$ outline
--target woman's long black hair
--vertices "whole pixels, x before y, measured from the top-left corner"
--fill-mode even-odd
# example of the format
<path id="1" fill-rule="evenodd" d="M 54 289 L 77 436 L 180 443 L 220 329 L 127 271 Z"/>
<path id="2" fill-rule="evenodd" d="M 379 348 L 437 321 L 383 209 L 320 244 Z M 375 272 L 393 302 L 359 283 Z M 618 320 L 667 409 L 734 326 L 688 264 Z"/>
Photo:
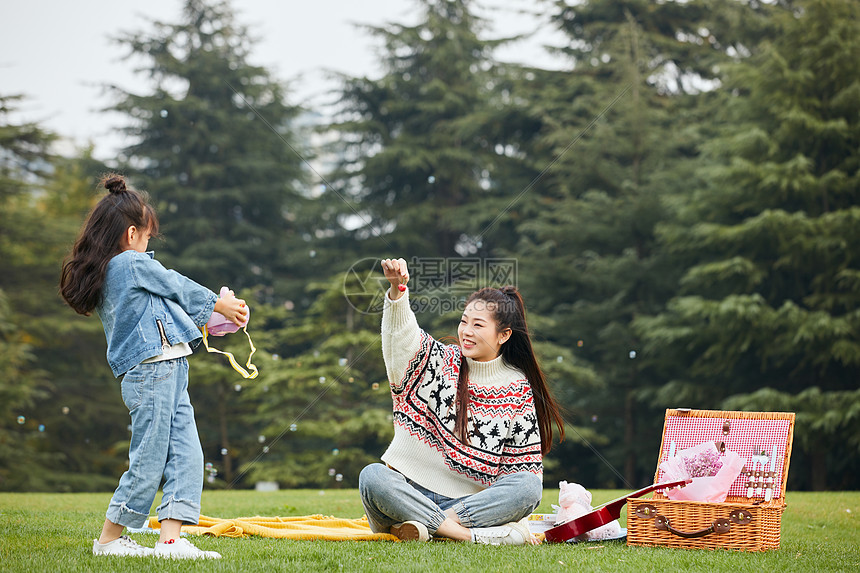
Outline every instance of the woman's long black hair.
<path id="1" fill-rule="evenodd" d="M 560 436 L 560 441 L 564 439 L 564 424 L 559 407 L 550 390 L 533 350 L 526 321 L 524 301 L 515 286 L 506 286 L 501 288 L 484 288 L 472 294 L 466 302 L 466 306 L 474 300 L 485 301 L 493 310 L 498 333 L 510 328 L 512 332 L 509 338 L 501 347 L 501 357 L 506 364 L 518 369 L 526 375 L 532 391 L 540 430 L 542 455 L 548 453 L 552 446 L 553 424 L 557 425 Z M 468 438 L 469 399 L 468 380 L 468 363 L 465 357 L 461 355 L 456 401 L 457 405 L 455 433 L 465 444 Z"/>
<path id="2" fill-rule="evenodd" d="M 121 252 L 121 241 L 129 226 L 135 226 L 141 232 L 149 231 L 153 237 L 158 234 L 158 220 L 154 209 L 149 205 L 147 193 L 126 188 L 125 178 L 116 174 L 108 174 L 102 178 L 101 183 L 108 191 L 89 214 L 81 232 L 63 266 L 60 282 L 60 295 L 76 312 L 89 316 L 100 302 L 109 260 Z"/>

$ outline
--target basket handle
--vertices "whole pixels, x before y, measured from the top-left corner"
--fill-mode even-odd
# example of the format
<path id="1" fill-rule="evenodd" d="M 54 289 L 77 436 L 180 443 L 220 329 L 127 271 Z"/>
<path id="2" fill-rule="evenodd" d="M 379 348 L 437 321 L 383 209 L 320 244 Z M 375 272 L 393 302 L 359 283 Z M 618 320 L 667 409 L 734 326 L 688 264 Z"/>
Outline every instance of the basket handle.
<path id="1" fill-rule="evenodd" d="M 748 525 L 752 520 L 752 514 L 746 510 L 741 509 L 732 511 L 728 518 L 719 518 L 715 520 L 707 527 L 698 531 L 688 532 L 681 531 L 672 527 L 669 518 L 658 514 L 654 519 L 654 524 L 656 529 L 662 531 L 667 531 L 679 537 L 686 538 L 697 538 L 706 536 L 712 534 L 724 534 L 730 531 L 732 524 L 741 525 Z M 650 505 L 646 505 L 636 510 L 637 517 L 649 517 L 656 512 L 656 508 Z"/>
<path id="2" fill-rule="evenodd" d="M 731 525 L 728 519 L 723 518 L 715 520 L 710 526 L 701 530 L 692 532 L 685 532 L 677 530 L 672 527 L 668 518 L 659 514 L 655 519 L 654 523 L 657 530 L 663 531 L 667 531 L 679 537 L 688 538 L 695 538 L 707 536 L 712 533 L 719 534 L 727 533 L 731 529 Z"/>

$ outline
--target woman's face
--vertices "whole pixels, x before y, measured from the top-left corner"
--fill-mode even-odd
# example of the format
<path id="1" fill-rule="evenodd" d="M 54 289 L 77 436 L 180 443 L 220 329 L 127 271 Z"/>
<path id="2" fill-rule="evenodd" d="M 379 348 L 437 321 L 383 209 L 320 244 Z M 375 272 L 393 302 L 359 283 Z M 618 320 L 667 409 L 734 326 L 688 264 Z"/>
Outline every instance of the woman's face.
<path id="1" fill-rule="evenodd" d="M 502 344 L 510 337 L 511 329 L 506 329 L 501 332 L 498 331 L 498 324 L 494 316 L 494 304 L 478 299 L 468 304 L 464 310 L 458 329 L 458 336 L 463 355 L 477 361 L 489 361 L 495 359 L 499 354 Z"/>

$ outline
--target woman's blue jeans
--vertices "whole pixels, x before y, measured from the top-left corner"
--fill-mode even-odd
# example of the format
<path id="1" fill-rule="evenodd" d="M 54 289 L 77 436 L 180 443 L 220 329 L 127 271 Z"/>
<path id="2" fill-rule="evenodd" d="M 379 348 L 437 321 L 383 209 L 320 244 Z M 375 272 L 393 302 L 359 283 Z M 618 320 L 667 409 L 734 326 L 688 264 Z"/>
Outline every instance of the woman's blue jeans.
<path id="1" fill-rule="evenodd" d="M 491 486 L 479 493 L 459 498 L 449 498 L 426 489 L 386 465 L 377 463 L 365 467 L 359 475 L 359 491 L 372 532 L 388 532 L 392 525 L 408 521 L 417 521 L 427 526 L 429 533 L 433 534 L 447 517 L 445 510 L 454 509 L 461 523 L 466 528 L 495 526 L 519 520 L 531 514 L 540 503 L 542 494 L 542 480 L 538 475 L 528 472 L 522 472 L 501 477 Z"/>
<path id="2" fill-rule="evenodd" d="M 199 519 L 204 469 L 203 454 L 188 393 L 188 363 L 185 357 L 171 360 L 139 364 L 127 372 L 121 382 L 122 397 L 131 414 L 131 438 L 129 450 L 129 468 L 121 477 L 106 514 L 106 518 L 113 523 L 133 528 L 140 528 L 146 523 L 155 496 L 164 477 L 162 502 L 156 510 L 158 521 L 173 519 L 195 525 Z"/>

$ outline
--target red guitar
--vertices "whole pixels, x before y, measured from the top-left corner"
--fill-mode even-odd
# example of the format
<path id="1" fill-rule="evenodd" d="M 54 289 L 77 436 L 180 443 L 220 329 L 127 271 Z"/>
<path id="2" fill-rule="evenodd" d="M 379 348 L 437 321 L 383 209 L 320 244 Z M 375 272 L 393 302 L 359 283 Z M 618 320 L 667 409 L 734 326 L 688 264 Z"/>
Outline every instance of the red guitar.
<path id="1" fill-rule="evenodd" d="M 587 532 L 612 522 L 620 517 L 621 509 L 626 505 L 628 498 L 637 498 L 650 492 L 661 489 L 666 489 L 678 486 L 683 487 L 693 480 L 683 480 L 652 485 L 611 501 L 578 518 L 569 521 L 545 531 L 546 540 L 550 542 L 564 542 L 579 536 Z"/>

